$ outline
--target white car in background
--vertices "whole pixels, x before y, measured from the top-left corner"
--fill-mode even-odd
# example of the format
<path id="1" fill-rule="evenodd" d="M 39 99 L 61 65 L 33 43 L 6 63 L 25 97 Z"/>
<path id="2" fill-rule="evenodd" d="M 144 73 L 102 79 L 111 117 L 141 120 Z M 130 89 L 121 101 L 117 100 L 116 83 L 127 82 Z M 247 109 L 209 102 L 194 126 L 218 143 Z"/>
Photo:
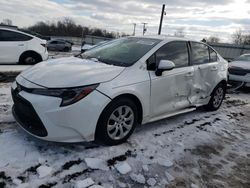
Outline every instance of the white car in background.
<path id="1" fill-rule="evenodd" d="M 250 54 L 244 54 L 237 58 L 229 64 L 228 73 L 229 71 L 229 81 L 241 82 L 245 84 L 245 86 L 250 87 Z"/>
<path id="2" fill-rule="evenodd" d="M 45 140 L 60 142 L 75 142 L 99 140 L 106 144 L 113 145 L 124 142 L 132 133 L 137 124 L 143 124 L 194 110 L 198 107 L 203 106 L 210 110 L 216 110 L 220 107 L 226 92 L 228 63 L 214 50 L 206 44 L 181 38 L 167 38 L 160 36 L 149 36 L 145 37 L 133 37 L 121 38 L 89 50 L 77 57 L 62 58 L 40 63 L 21 73 L 13 84 L 12 93 L 14 103 L 13 110 L 13 115 L 22 128 L 32 135 Z"/>
<path id="3" fill-rule="evenodd" d="M 34 36 L 27 33 L 22 32 L 16 29 L 14 29 L 3 27 L 0 26 L 0 64 L 23 64 L 28 65 L 37 63 L 48 59 L 48 52 L 46 46 L 46 41 Z"/>

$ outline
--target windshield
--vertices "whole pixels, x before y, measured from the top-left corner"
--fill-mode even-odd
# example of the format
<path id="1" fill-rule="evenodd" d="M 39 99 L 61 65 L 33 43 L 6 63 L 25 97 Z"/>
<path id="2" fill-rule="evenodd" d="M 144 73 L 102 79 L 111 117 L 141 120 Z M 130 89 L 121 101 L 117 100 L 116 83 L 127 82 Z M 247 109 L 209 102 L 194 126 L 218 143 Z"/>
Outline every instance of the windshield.
<path id="1" fill-rule="evenodd" d="M 142 38 L 137 38 L 131 37 L 129 38 L 123 38 L 111 41 L 96 47 L 87 51 L 81 55 L 83 59 L 90 59 L 92 58 L 96 59 L 101 62 L 118 66 L 125 66 L 125 67 L 133 65 L 136 62 L 161 41 L 161 40 L 156 39 Z"/>
<path id="2" fill-rule="evenodd" d="M 243 55 L 235 59 L 237 61 L 250 61 L 250 55 Z"/>

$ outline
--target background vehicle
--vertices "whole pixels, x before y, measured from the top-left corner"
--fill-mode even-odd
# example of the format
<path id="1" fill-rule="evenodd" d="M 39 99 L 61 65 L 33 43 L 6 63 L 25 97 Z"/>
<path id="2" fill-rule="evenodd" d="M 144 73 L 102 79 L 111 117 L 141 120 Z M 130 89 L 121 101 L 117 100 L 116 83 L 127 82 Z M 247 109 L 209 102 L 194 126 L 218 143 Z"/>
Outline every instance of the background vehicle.
<path id="1" fill-rule="evenodd" d="M 228 73 L 229 71 L 229 81 L 232 82 L 243 82 L 245 85 L 246 86 L 250 87 L 250 54 L 244 54 L 237 58 L 229 64 Z"/>
<path id="2" fill-rule="evenodd" d="M 35 64 L 44 60 L 48 60 L 48 53 L 46 47 L 46 41 L 38 38 L 34 36 L 22 32 L 15 29 L 6 28 L 0 27 L 0 63 L 7 64 L 15 63 L 22 64 Z"/>
<path id="3" fill-rule="evenodd" d="M 74 57 L 52 60 L 36 65 L 20 74 L 11 88 L 14 102 L 13 113 L 19 123 L 26 131 L 35 136 L 42 139 L 60 142 L 71 142 L 99 140 L 110 145 L 122 143 L 131 135 L 136 125 L 150 122 L 194 110 L 198 107 L 204 106 L 209 110 L 217 110 L 222 103 L 225 93 L 227 82 L 227 75 L 228 63 L 209 46 L 203 43 L 177 38 L 165 38 L 161 36 L 150 36 L 146 37 L 130 37 L 118 39 L 92 49 L 80 55 L 81 58 Z"/>
<path id="4" fill-rule="evenodd" d="M 64 51 L 66 52 L 71 51 L 72 47 L 72 44 L 74 44 L 67 41 L 60 39 L 55 39 L 53 40 L 48 41 L 47 46 L 48 50 L 55 51 Z"/>
<path id="5" fill-rule="evenodd" d="M 81 48 L 81 52 L 84 53 L 86 51 L 96 47 L 104 44 L 110 41 L 103 41 L 101 42 L 100 42 L 95 45 L 86 44 L 84 43 Z"/>

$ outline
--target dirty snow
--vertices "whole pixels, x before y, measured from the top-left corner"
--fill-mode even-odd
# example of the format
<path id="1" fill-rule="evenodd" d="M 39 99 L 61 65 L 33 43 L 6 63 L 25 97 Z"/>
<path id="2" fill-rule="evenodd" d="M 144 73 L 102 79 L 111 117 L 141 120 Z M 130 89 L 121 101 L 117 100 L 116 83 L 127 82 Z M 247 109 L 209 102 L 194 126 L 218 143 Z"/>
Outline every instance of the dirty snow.
<path id="1" fill-rule="evenodd" d="M 106 170 L 104 171 L 108 170 L 108 168 L 104 160 L 96 158 L 85 158 L 84 161 L 85 159 L 86 164 L 89 168 L 93 169 Z"/>
<path id="2" fill-rule="evenodd" d="M 45 166 L 41 166 L 37 168 L 37 172 L 39 176 L 39 178 L 43 178 L 49 175 L 51 175 L 53 169 L 51 167 Z"/>
<path id="3" fill-rule="evenodd" d="M 207 112 L 202 109 L 196 111 L 137 127 L 134 133 L 127 142 L 118 146 L 109 147 L 96 145 L 92 143 L 68 144 L 62 144 L 40 141 L 24 133 L 16 124 L 11 114 L 11 108 L 12 104 L 10 92 L 10 83 L 0 83 L 0 187 L 53 187 L 57 188 L 66 187 L 74 187 L 78 183 L 82 187 L 81 181 L 91 177 L 94 187 L 126 187 L 139 188 L 153 185 L 160 188 L 171 187 L 241 187 L 246 188 L 250 186 L 250 91 L 246 90 L 233 94 L 228 94 L 221 108 L 215 112 Z M 124 175 L 118 171 L 118 165 L 127 163 L 132 169 Z M 38 178 L 42 173 L 38 170 L 45 167 L 51 168 L 44 170 L 43 178 Z M 129 170 L 125 166 L 123 170 Z M 97 169 L 96 164 L 100 164 Z"/>
<path id="4" fill-rule="evenodd" d="M 87 179 L 79 181 L 76 182 L 75 188 L 85 188 L 90 186 L 94 184 L 95 183 L 91 178 L 87 178 Z"/>
<path id="5" fill-rule="evenodd" d="M 132 173 L 130 176 L 132 180 L 136 182 L 136 183 L 145 184 L 145 180 L 146 181 L 144 176 L 142 174 L 138 174 Z"/>
<path id="6" fill-rule="evenodd" d="M 126 162 L 121 162 L 123 163 L 116 164 L 115 167 L 118 171 L 119 172 L 122 174 L 126 174 L 130 172 L 131 170 L 132 172 L 132 169 L 130 165 Z"/>

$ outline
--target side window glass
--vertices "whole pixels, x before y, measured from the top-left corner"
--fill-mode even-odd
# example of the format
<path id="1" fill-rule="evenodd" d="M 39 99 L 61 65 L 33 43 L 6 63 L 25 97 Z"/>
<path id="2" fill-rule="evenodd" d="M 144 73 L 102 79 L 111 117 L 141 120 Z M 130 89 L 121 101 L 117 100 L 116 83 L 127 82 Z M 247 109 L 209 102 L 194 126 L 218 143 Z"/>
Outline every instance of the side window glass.
<path id="1" fill-rule="evenodd" d="M 32 39 L 32 37 L 16 32 L 5 30 L 1 30 L 0 37 L 0 41 L 27 41 Z"/>
<path id="2" fill-rule="evenodd" d="M 182 41 L 175 41 L 177 42 L 172 42 L 168 43 L 156 52 L 156 63 L 157 65 L 160 61 L 161 60 L 167 60 L 171 61 L 175 64 L 176 68 L 188 66 L 189 58 L 188 52 L 187 43 Z"/>
<path id="3" fill-rule="evenodd" d="M 207 46 L 204 44 L 196 42 L 191 42 L 192 52 L 192 63 L 195 65 L 204 64 L 209 63 L 209 53 L 208 46 Z"/>
<path id="4" fill-rule="evenodd" d="M 218 60 L 217 53 L 211 48 L 209 48 L 210 56 L 210 62 L 217 62 Z"/>
<path id="5" fill-rule="evenodd" d="M 3 41 L 2 30 L 0 30 L 0 41 Z"/>

